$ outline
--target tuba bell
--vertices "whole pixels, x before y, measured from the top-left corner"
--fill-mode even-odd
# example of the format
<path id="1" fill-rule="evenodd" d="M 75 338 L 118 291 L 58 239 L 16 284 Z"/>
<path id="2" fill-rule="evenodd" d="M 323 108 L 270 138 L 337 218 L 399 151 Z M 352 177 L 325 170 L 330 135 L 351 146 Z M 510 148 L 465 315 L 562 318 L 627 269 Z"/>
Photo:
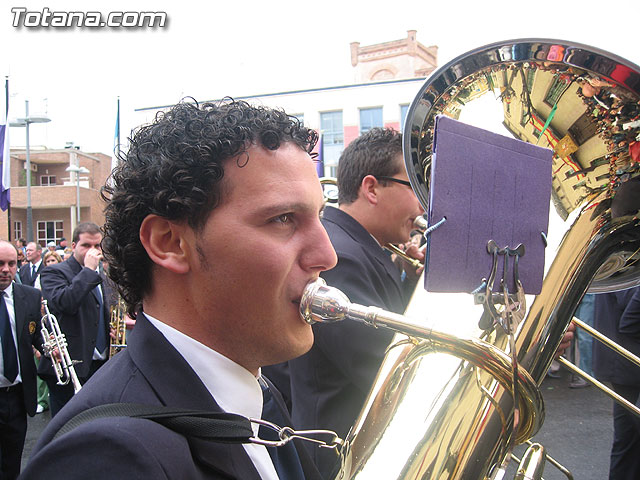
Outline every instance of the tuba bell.
<path id="1" fill-rule="evenodd" d="M 637 207 L 631 211 L 619 209 L 617 193 L 629 182 L 639 184 L 640 98 L 640 68 L 624 59 L 588 46 L 553 40 L 525 39 L 490 44 L 467 53 L 442 66 L 428 78 L 408 110 L 404 134 L 404 157 L 409 180 L 425 211 L 429 210 L 430 175 L 435 115 L 444 115 L 490 130 L 492 113 L 496 122 L 492 125 L 522 140 L 553 149 L 552 201 L 558 215 L 550 223 L 542 291 L 526 299 L 527 308 L 512 335 L 497 327 L 481 329 L 478 324 L 484 309 L 468 294 L 435 293 L 417 289 L 402 319 L 336 298 L 317 286 L 308 286 L 306 304 L 314 314 L 313 320 L 330 321 L 345 318 L 399 331 L 389 348 L 369 395 L 340 452 L 341 467 L 336 479 L 502 479 L 514 445 L 526 442 L 544 422 L 542 398 L 532 385 L 539 387 L 579 303 L 585 292 L 600 293 L 640 286 L 640 217 Z M 540 478 L 545 450 L 535 443 L 525 455 L 517 478 Z M 493 367 L 499 356 L 514 373 L 511 385 L 505 371 L 498 375 Z M 473 337 L 481 342 L 471 346 Z"/>

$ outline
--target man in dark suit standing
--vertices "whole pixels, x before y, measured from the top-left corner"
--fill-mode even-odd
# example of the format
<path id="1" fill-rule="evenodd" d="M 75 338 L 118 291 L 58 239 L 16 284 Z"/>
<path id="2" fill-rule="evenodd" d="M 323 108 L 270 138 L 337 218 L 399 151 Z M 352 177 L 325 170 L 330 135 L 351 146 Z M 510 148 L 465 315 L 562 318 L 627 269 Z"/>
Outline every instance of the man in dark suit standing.
<path id="1" fill-rule="evenodd" d="M 156 118 L 152 124 L 135 131 L 128 153 L 121 158 L 103 194 L 107 200 L 103 247 L 110 277 L 116 283 L 136 323 L 125 348 L 99 370 L 51 422 L 36 446 L 23 478 L 53 478 L 63 472 L 64 479 L 112 479 L 115 465 L 121 478 L 210 479 L 310 479 L 319 477 L 306 450 L 295 441 L 274 449 L 253 443 L 243 445 L 199 441 L 148 420 L 127 417 L 93 420 L 53 440 L 55 433 L 74 415 L 95 405 L 122 402 L 240 414 L 247 417 L 290 423 L 280 397 L 261 374 L 261 367 L 288 360 L 309 350 L 313 341 L 312 329 L 300 317 L 299 304 L 305 286 L 335 264 L 337 258 L 319 218 L 324 205 L 321 187 L 310 155 L 318 135 L 284 112 L 228 100 L 213 104 L 181 103 Z"/>
<path id="2" fill-rule="evenodd" d="M 353 141 L 344 151 L 339 159 L 337 179 L 339 194 L 339 209 L 326 207 L 322 220 L 338 256 L 338 266 L 321 274 L 329 285 L 339 288 L 355 303 L 376 307 L 403 314 L 417 281 L 416 271 L 407 270 L 407 278 L 403 282 L 400 270 L 382 247 L 389 243 L 395 244 L 408 242 L 415 218 L 424 212 L 410 186 L 402 157 L 402 136 L 391 129 L 374 128 Z M 295 424 L 301 428 L 324 428 L 336 431 L 343 439 L 360 411 L 383 359 L 385 351 L 393 336 L 392 332 L 370 328 L 355 322 L 339 322 L 332 324 L 313 324 L 315 342 L 309 353 L 289 362 L 291 379 L 292 415 Z M 312 452 L 323 477 L 329 478 L 336 462 L 336 453 L 314 448 Z M 414 245 L 409 252 L 422 260 L 423 256 Z"/>
<path id="3" fill-rule="evenodd" d="M 109 314 L 110 306 L 107 300 L 112 297 L 99 267 L 102 259 L 101 243 L 103 234 L 95 223 L 86 222 L 78 225 L 74 230 L 72 242 L 73 254 L 67 261 L 49 266 L 42 271 L 40 280 L 43 296 L 48 302 L 50 311 L 57 318 L 61 331 L 65 334 L 71 359 L 79 362 L 74 367 L 81 383 L 85 382 L 106 362 L 109 351 Z M 58 385 L 50 359 L 45 358 L 38 367 L 38 371 L 49 387 L 51 413 L 54 417 L 75 393 L 71 382 L 66 385 Z"/>
<path id="4" fill-rule="evenodd" d="M 42 249 L 41 245 L 35 242 L 30 242 L 26 245 L 25 254 L 27 262 L 20 267 L 19 273 L 22 284 L 30 286 L 34 286 L 35 281 L 44 266 L 42 260 Z"/>
<path id="5" fill-rule="evenodd" d="M 624 291 L 595 295 L 594 325 L 596 329 L 635 355 L 640 355 L 640 287 Z M 613 480 L 640 479 L 640 420 L 625 408 L 614 402 L 613 412 L 614 422 L 614 437 L 612 446 L 609 478 Z M 640 368 L 599 342 L 594 342 L 593 363 L 595 376 L 601 381 L 610 382 L 614 391 L 636 406 L 640 398 Z"/>
<path id="6" fill-rule="evenodd" d="M 34 417 L 36 410 L 36 368 L 33 356 L 33 347 L 41 348 L 40 325 L 40 307 L 41 301 L 40 292 L 34 288 L 14 283 L 17 267 L 17 252 L 13 245 L 5 241 L 0 241 L 0 319 L 1 354 L 0 359 L 0 479 L 16 479 L 20 471 L 21 460 L 27 428 L 27 414 Z"/>

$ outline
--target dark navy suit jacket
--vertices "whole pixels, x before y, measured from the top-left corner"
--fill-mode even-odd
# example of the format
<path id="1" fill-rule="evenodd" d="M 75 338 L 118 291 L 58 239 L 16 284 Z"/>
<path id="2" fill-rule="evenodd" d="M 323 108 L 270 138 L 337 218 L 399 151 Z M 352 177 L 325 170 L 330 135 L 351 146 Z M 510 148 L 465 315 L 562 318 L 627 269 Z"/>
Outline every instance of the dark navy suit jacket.
<path id="1" fill-rule="evenodd" d="M 40 437 L 30 461 L 21 478 L 50 478 L 111 480 L 116 476 L 123 479 L 235 479 L 260 480 L 259 475 L 242 445 L 190 440 L 152 421 L 125 417 L 99 419 L 84 424 L 52 441 L 55 434 L 68 420 L 80 412 L 97 405 L 118 402 L 127 402 L 217 412 L 222 411 L 204 385 L 184 359 L 143 315 L 139 315 L 134 330 L 128 338 L 128 347 L 104 365 L 53 419 Z M 318 478 L 317 471 L 305 450 L 296 445 L 306 478 Z"/>
<path id="2" fill-rule="evenodd" d="M 82 378 L 88 376 L 96 343 L 98 328 L 100 303 L 94 288 L 100 283 L 103 296 L 102 306 L 105 317 L 105 335 L 109 334 L 109 313 L 110 306 L 108 301 L 111 297 L 109 284 L 103 281 L 104 277 L 96 272 L 79 264 L 76 258 L 72 256 L 64 262 L 48 266 L 41 271 L 40 278 L 43 296 L 48 302 L 48 307 L 52 314 L 56 316 L 62 332 L 66 336 L 69 354 L 72 360 L 79 361 L 74 367 L 78 376 Z M 54 377 L 54 372 L 49 359 L 45 358 L 38 367 L 38 373 L 43 377 Z"/>
<path id="3" fill-rule="evenodd" d="M 41 300 L 40 291 L 31 287 L 13 283 L 13 296 L 18 348 L 18 352 L 23 389 L 25 407 L 28 414 L 34 417 L 37 405 L 36 382 L 36 368 L 34 360 L 32 346 L 41 351 L 42 339 L 40 333 L 41 320 L 40 310 Z"/>
<path id="4" fill-rule="evenodd" d="M 300 428 L 318 428 L 335 430 L 343 439 L 358 416 L 384 357 L 385 351 L 393 337 L 393 332 L 373 328 L 347 320 L 332 324 L 314 324 L 314 345 L 308 353 L 289 362 L 290 371 L 293 421 Z M 339 258 L 336 267 L 321 274 L 328 284 L 343 291 L 353 303 L 378 307 L 402 314 L 410 297 L 412 285 L 403 285 L 398 268 L 392 262 L 389 255 L 365 229 L 352 217 L 339 209 L 326 207 L 322 221 Z M 328 477 L 336 460 L 335 453 L 323 449 L 316 449 L 312 452 L 323 477 Z"/>
<path id="5" fill-rule="evenodd" d="M 636 355 L 640 355 L 640 287 L 623 291 L 596 295 L 595 303 L 594 327 L 602 333 Z M 602 381 L 608 381 L 615 384 L 634 386 L 640 387 L 640 368 L 615 353 L 610 349 L 599 342 L 594 342 L 594 354 L 593 359 L 595 376 Z"/>
<path id="6" fill-rule="evenodd" d="M 32 277 L 32 265 L 30 261 L 22 265 L 19 270 L 20 280 L 22 284 L 33 287 L 37 276 L 42 270 L 44 266 L 44 261 L 41 260 L 40 264 L 36 271 L 36 275 Z"/>

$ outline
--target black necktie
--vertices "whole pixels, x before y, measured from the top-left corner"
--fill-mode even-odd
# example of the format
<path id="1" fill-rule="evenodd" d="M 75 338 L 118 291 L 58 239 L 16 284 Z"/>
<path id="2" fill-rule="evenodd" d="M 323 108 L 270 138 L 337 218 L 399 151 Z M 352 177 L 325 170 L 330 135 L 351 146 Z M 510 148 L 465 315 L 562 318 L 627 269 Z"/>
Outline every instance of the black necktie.
<path id="1" fill-rule="evenodd" d="M 34 265 L 32 265 L 32 271 L 31 276 L 32 284 L 35 280 L 36 276 L 36 266 Z"/>
<path id="2" fill-rule="evenodd" d="M 101 355 L 105 350 L 107 346 L 106 331 L 104 313 L 102 294 L 100 290 L 99 286 L 96 286 L 94 291 L 98 299 L 99 305 L 99 316 L 98 331 L 96 339 L 96 349 Z"/>
<path id="3" fill-rule="evenodd" d="M 4 377 L 11 382 L 13 383 L 18 374 L 17 352 L 15 346 L 10 320 L 4 298 L 5 293 L 4 290 L 0 296 L 0 331 L 3 354 L 4 368 Z"/>
<path id="4" fill-rule="evenodd" d="M 279 447 L 266 447 L 280 480 L 300 480 L 304 479 L 304 474 L 295 446 L 290 442 L 283 446 Z M 263 394 L 263 411 L 262 418 L 279 426 L 289 426 L 290 422 L 287 421 L 282 411 L 267 385 L 260 382 Z M 279 440 L 277 432 L 261 425 L 259 432 L 260 438 L 267 440 Z"/>

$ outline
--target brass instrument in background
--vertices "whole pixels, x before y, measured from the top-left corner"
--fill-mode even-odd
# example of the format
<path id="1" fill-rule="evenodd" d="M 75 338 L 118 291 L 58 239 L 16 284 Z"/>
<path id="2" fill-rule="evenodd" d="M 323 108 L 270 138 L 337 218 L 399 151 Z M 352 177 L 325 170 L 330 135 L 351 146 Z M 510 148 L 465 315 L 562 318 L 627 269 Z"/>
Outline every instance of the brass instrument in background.
<path id="1" fill-rule="evenodd" d="M 416 323 L 380 310 L 368 309 L 325 295 L 325 289 L 308 286 L 305 302 L 317 318 L 346 318 L 400 331 L 388 351 L 363 408 L 339 452 L 342 464 L 337 479 L 503 479 L 514 444 L 522 443 L 544 423 L 544 408 L 539 390 L 531 386 L 541 384 L 584 292 L 603 293 L 640 285 L 640 212 L 615 213 L 618 191 L 640 175 L 639 162 L 632 157 L 631 144 L 639 138 L 640 66 L 595 48 L 554 40 L 524 39 L 490 44 L 460 56 L 430 75 L 408 110 L 404 134 L 404 154 L 408 177 L 425 211 L 429 211 L 429 189 L 434 117 L 441 113 L 488 130 L 493 113 L 496 125 L 519 139 L 554 149 L 552 199 L 559 217 L 550 223 L 543 287 L 539 295 L 530 298 L 512 337 L 496 325 L 483 330 L 477 325 L 484 311 L 469 294 L 432 293 L 418 287 L 405 313 Z M 541 478 L 546 456 L 540 445 L 532 444 L 512 478 Z"/>
<path id="2" fill-rule="evenodd" d="M 111 358 L 126 347 L 126 306 L 124 300 L 119 295 L 118 302 L 110 308 L 110 329 L 115 333 L 115 338 L 111 338 L 109 354 L 109 358 Z"/>
<path id="3" fill-rule="evenodd" d="M 57 385 L 67 385 L 71 380 L 74 390 L 75 394 L 81 389 L 81 385 L 74 368 L 74 361 L 72 361 L 68 352 L 66 339 L 65 335 L 61 332 L 57 318 L 48 310 L 47 300 L 42 299 L 42 304 L 46 314 L 41 317 L 41 334 L 43 342 L 44 355 L 50 358 L 57 378 Z"/>

